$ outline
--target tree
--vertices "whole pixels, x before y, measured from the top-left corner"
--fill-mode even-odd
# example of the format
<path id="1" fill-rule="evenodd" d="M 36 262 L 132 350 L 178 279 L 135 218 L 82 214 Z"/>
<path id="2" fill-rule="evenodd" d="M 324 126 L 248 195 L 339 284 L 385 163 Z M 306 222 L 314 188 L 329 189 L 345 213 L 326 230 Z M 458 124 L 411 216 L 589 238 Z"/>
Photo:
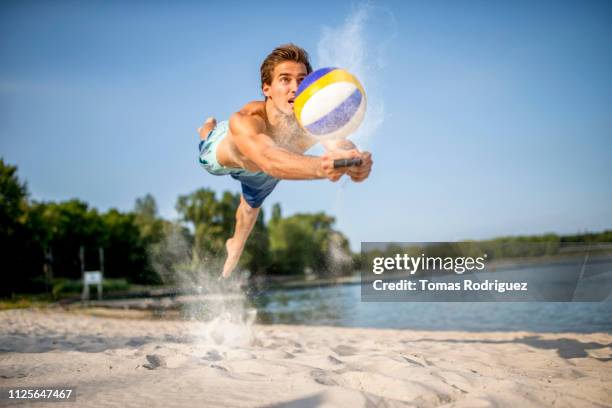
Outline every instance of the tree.
<path id="1" fill-rule="evenodd" d="M 157 205 L 154 198 L 150 193 L 141 198 L 137 198 L 134 207 L 134 220 L 140 231 L 143 239 L 147 244 L 151 244 L 157 242 L 161 239 L 163 231 L 163 221 L 157 217 Z"/>
<path id="2" fill-rule="evenodd" d="M 25 182 L 21 183 L 17 176 L 17 167 L 6 164 L 2 158 L 0 158 L 0 233 L 2 237 L 8 237 L 14 234 L 16 226 L 22 222 L 22 218 L 26 211 L 27 207 L 27 187 Z"/>
<path id="3" fill-rule="evenodd" d="M 136 221 L 137 216 L 132 213 L 122 213 L 115 209 L 111 209 L 102 216 L 105 233 L 104 237 L 105 259 L 105 272 L 107 277 L 124 277 L 133 283 L 147 284 L 160 282 L 160 278 L 151 267 L 147 253 L 147 241 L 142 237 L 142 233 Z"/>
<path id="4" fill-rule="evenodd" d="M 27 209 L 27 190 L 26 183 L 20 182 L 17 176 L 17 167 L 9 165 L 0 158 L 0 262 L 2 262 L 2 285 L 0 285 L 0 294 L 6 295 L 12 293 L 32 289 L 31 280 L 35 277 L 35 273 L 28 269 L 24 270 L 24 266 L 28 263 L 29 259 L 27 251 L 28 231 L 25 225 L 25 216 Z"/>
<path id="5" fill-rule="evenodd" d="M 328 271 L 331 267 L 335 267 L 334 251 L 346 250 L 348 254 L 348 240 L 340 233 L 332 228 L 335 222 L 334 218 L 323 213 L 307 214 L 298 214 L 282 219 L 280 206 L 278 204 L 273 207 L 273 214 L 269 225 L 270 243 L 270 249 L 272 256 L 271 272 L 282 274 L 302 274 L 308 269 L 318 272 Z"/>
<path id="6" fill-rule="evenodd" d="M 194 232 L 194 240 L 193 263 L 198 263 L 205 260 L 210 260 L 210 257 L 220 260 L 225 256 L 225 242 L 234 232 L 236 220 L 235 214 L 240 202 L 240 195 L 225 191 L 218 201 L 213 190 L 205 189 L 200 189 L 188 195 L 180 196 L 176 207 L 182 221 L 189 223 Z M 244 252 L 241 258 L 240 265 L 255 273 L 265 270 L 269 262 L 269 241 L 267 228 L 264 222 L 264 214 L 262 209 L 252 232 L 245 246 Z"/>
<path id="7" fill-rule="evenodd" d="M 161 279 L 160 274 L 156 271 L 152 257 L 153 248 L 164 239 L 164 220 L 158 218 L 157 209 L 157 205 L 154 198 L 150 193 L 141 198 L 137 198 L 134 207 L 134 222 L 140 231 L 141 243 L 144 249 L 142 256 L 144 257 L 142 270 L 137 279 L 143 283 L 160 283 Z"/>
<path id="8" fill-rule="evenodd" d="M 270 264 L 271 259 L 270 254 L 270 246 L 269 231 L 264 222 L 264 211 L 261 209 L 253 229 L 246 243 L 244 252 L 240 262 L 240 264 L 254 274 L 260 274 L 266 272 Z"/>
<path id="9" fill-rule="evenodd" d="M 33 203 L 29 212 L 28 221 L 32 234 L 38 241 L 40 248 L 51 247 L 53 254 L 53 267 L 55 276 L 73 279 L 81 279 L 81 269 L 79 257 L 79 252 L 82 245 L 85 249 L 85 263 L 86 269 L 94 269 L 99 267 L 98 258 L 98 247 L 105 247 L 108 232 L 101 217 L 96 209 L 90 209 L 87 203 L 76 199 L 57 203 L 51 202 Z"/>
<path id="10" fill-rule="evenodd" d="M 239 202 L 239 195 L 225 192 L 221 200 L 217 201 L 214 191 L 207 189 L 199 189 L 192 193 L 184 196 L 179 196 L 176 207 L 182 221 L 192 225 L 194 236 L 194 242 L 193 261 L 198 263 L 210 254 L 217 255 L 223 252 L 225 240 L 232 234 L 235 222 L 234 214 Z"/>

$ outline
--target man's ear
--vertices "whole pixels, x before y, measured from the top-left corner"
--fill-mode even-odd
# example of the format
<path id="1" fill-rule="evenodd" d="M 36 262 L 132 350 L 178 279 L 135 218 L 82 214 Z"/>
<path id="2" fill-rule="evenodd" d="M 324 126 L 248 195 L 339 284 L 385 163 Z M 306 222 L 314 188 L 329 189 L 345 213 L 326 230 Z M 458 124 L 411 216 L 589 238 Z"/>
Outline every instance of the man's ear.
<path id="1" fill-rule="evenodd" d="M 269 97 L 270 95 L 270 87 L 272 87 L 268 84 L 264 84 L 262 87 L 262 90 L 265 97 Z"/>

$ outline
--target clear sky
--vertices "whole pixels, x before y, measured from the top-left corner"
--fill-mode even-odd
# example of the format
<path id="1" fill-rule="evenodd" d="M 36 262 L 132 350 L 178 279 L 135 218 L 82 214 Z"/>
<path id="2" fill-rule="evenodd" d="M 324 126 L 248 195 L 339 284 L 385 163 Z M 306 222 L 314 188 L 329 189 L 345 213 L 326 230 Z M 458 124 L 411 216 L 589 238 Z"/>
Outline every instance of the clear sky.
<path id="1" fill-rule="evenodd" d="M 612 2 L 606 1 L 447 1 L 346 3 L 333 1 L 285 2 L 3 1 L 0 5 L 0 157 L 17 166 L 34 199 L 58 201 L 77 197 L 104 211 L 112 207 L 129 211 L 137 197 L 153 193 L 163 217 L 172 218 L 177 197 L 201 187 L 239 191 L 238 183 L 228 178 L 211 176 L 197 165 L 197 127 L 210 114 L 223 120 L 248 101 L 260 98 L 259 65 L 267 53 L 280 43 L 295 42 L 310 51 L 315 68 L 330 63 L 352 69 L 361 77 L 370 101 L 365 133 L 356 140 L 374 154 L 374 171 L 363 184 L 283 181 L 264 205 L 267 215 L 273 202 L 280 202 L 285 213 L 325 211 L 337 217 L 337 227 L 348 235 L 354 249 L 363 241 L 421 241 L 475 239 L 511 234 L 572 233 L 612 228 Z"/>

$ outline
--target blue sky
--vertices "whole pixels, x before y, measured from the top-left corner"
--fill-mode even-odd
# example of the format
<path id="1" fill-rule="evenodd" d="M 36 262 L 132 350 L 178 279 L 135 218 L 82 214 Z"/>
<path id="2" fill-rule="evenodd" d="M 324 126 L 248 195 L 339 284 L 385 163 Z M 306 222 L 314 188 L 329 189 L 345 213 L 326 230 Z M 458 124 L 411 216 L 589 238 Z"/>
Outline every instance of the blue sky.
<path id="1" fill-rule="evenodd" d="M 359 141 L 374 154 L 374 171 L 366 183 L 282 182 L 263 207 L 280 202 L 285 213 L 324 211 L 337 216 L 337 227 L 348 235 L 354 248 L 362 241 L 420 241 L 474 239 L 513 234 L 571 233 L 612 228 L 612 3 L 606 1 L 504 2 L 469 1 L 377 2 L 269 2 L 251 3 L 231 2 L 50 2 L 4 1 L 0 5 L 0 156 L 17 167 L 35 200 L 57 200 L 79 198 L 104 211 L 112 207 L 129 211 L 137 197 L 153 193 L 163 217 L 172 218 L 177 197 L 202 187 L 239 192 L 238 184 L 228 178 L 210 176 L 197 165 L 196 128 L 210 114 L 223 120 L 249 100 L 259 99 L 259 63 L 274 46 L 291 41 L 308 49 L 317 68 L 322 50 L 355 46 L 332 40 L 360 10 L 367 10 L 358 32 L 371 115 L 380 122 L 371 135 Z"/>

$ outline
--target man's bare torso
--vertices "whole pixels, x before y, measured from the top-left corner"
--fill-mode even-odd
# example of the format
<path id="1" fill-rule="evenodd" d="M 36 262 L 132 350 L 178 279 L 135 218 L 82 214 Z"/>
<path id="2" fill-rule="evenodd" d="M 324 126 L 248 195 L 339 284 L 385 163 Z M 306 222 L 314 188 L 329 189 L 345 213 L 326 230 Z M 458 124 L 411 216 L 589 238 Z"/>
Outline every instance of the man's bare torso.
<path id="1" fill-rule="evenodd" d="M 302 154 L 315 144 L 318 143 L 316 139 L 306 134 L 296 121 L 294 116 L 288 116 L 278 112 L 274 118 L 269 118 L 266 112 L 264 101 L 255 101 L 249 103 L 243 107 L 240 113 L 244 115 L 250 115 L 260 117 L 265 123 L 265 133 L 274 141 L 276 145 L 294 153 Z M 233 137 L 230 123 L 230 130 L 219 146 L 217 159 L 222 166 L 233 168 L 243 168 L 250 171 L 260 171 L 261 169 L 238 149 Z M 276 123 L 273 126 L 271 122 Z"/>

